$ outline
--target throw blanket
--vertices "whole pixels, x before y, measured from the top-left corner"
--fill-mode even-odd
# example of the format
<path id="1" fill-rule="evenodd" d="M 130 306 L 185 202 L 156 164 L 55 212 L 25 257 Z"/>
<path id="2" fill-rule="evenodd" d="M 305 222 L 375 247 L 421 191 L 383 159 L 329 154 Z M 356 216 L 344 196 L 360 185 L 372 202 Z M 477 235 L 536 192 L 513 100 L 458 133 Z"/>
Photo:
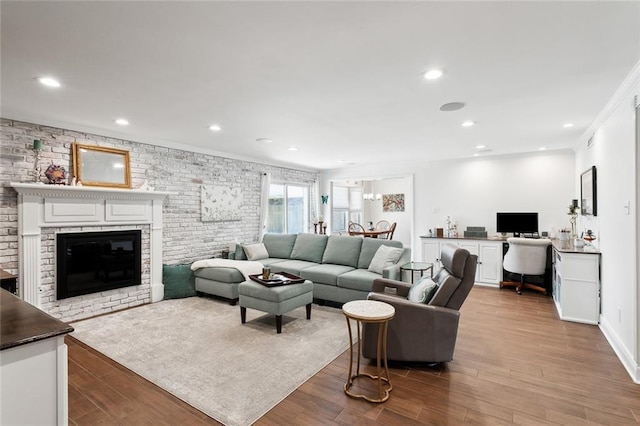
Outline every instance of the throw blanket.
<path id="1" fill-rule="evenodd" d="M 191 270 L 195 270 L 208 267 L 223 267 L 234 268 L 243 274 L 244 278 L 248 280 L 250 274 L 258 274 L 262 272 L 263 265 L 259 262 L 255 261 L 238 260 L 224 259 L 213 258 L 215 259 L 207 259 L 194 262 L 191 266 Z"/>

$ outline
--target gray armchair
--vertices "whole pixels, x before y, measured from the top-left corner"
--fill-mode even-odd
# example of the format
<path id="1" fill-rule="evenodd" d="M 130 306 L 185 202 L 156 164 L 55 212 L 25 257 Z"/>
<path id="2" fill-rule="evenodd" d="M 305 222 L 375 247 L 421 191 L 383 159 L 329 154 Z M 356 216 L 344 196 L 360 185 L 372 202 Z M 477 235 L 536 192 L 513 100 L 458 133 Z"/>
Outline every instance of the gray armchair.
<path id="1" fill-rule="evenodd" d="M 442 266 L 432 278 L 438 284 L 438 288 L 432 299 L 426 304 L 409 301 L 407 297 L 412 284 L 388 279 L 375 279 L 368 299 L 386 302 L 394 306 L 396 310 L 394 318 L 389 322 L 387 340 L 387 358 L 390 360 L 416 362 L 447 362 L 452 360 L 456 341 L 459 318 L 459 310 L 474 284 L 477 262 L 477 256 L 464 249 L 446 243 L 442 249 L 441 256 Z M 365 324 L 363 326 L 362 354 L 365 358 L 376 359 L 378 324 Z"/>

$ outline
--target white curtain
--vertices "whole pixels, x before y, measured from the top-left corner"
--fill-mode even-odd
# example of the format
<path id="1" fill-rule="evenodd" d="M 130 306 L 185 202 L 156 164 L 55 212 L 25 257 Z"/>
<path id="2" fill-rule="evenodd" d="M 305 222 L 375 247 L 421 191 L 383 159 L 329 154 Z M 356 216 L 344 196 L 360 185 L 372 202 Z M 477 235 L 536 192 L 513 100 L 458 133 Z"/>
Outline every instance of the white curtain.
<path id="1" fill-rule="evenodd" d="M 261 197 L 260 216 L 260 220 L 259 241 L 262 241 L 262 236 L 266 233 L 267 229 L 268 221 L 269 193 L 271 181 L 271 173 L 263 173 L 261 181 Z"/>
<path id="2" fill-rule="evenodd" d="M 318 179 L 313 182 L 313 195 L 312 193 L 313 206 L 312 219 L 316 219 L 317 220 L 322 214 L 320 200 L 319 183 Z"/>

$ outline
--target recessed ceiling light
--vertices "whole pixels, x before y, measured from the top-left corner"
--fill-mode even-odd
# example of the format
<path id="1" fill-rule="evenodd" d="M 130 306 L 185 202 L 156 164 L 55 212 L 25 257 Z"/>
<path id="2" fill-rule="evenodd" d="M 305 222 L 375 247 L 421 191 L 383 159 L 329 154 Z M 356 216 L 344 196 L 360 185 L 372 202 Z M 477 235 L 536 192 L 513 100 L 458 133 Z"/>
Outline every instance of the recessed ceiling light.
<path id="1" fill-rule="evenodd" d="M 217 132 L 221 130 L 221 127 L 219 125 L 215 124 L 214 124 L 210 126 L 209 125 L 209 129 L 212 131 Z"/>
<path id="2" fill-rule="evenodd" d="M 474 148 L 479 149 L 483 149 L 487 147 L 484 145 L 478 145 Z"/>
<path id="3" fill-rule="evenodd" d="M 546 149 L 546 147 L 541 147 L 540 146 L 539 151 L 545 151 Z"/>
<path id="4" fill-rule="evenodd" d="M 256 139 L 257 142 L 265 144 L 271 143 L 273 142 L 272 139 L 264 138 L 260 138 Z"/>
<path id="5" fill-rule="evenodd" d="M 475 153 L 474 152 L 473 157 L 477 157 L 481 154 L 478 153 Z"/>
<path id="6" fill-rule="evenodd" d="M 287 149 L 290 151 L 298 151 L 298 148 L 294 146 L 292 146 Z"/>
<path id="7" fill-rule="evenodd" d="M 465 103 L 461 102 L 451 102 L 449 103 L 443 104 L 439 109 L 446 112 L 455 111 L 459 110 L 465 107 Z"/>
<path id="8" fill-rule="evenodd" d="M 336 161 L 339 163 L 343 163 L 346 161 L 344 160 L 340 160 L 342 159 Z"/>
<path id="9" fill-rule="evenodd" d="M 127 119 L 123 118 L 119 118 L 114 120 L 115 123 L 122 126 L 125 126 L 129 124 L 129 121 Z"/>
<path id="10" fill-rule="evenodd" d="M 433 69 L 428 71 L 423 74 L 424 78 L 428 80 L 432 80 L 440 78 L 443 74 L 443 71 L 439 69 Z"/>
<path id="11" fill-rule="evenodd" d="M 41 77 L 37 80 L 42 84 L 49 87 L 60 87 L 61 85 L 56 79 L 49 77 Z"/>
<path id="12" fill-rule="evenodd" d="M 566 128 L 570 128 L 574 126 L 573 123 L 566 123 L 561 127 Z"/>
<path id="13" fill-rule="evenodd" d="M 468 121 L 464 121 L 461 125 L 464 127 L 470 127 L 475 125 L 477 123 L 474 121 L 466 120 Z"/>

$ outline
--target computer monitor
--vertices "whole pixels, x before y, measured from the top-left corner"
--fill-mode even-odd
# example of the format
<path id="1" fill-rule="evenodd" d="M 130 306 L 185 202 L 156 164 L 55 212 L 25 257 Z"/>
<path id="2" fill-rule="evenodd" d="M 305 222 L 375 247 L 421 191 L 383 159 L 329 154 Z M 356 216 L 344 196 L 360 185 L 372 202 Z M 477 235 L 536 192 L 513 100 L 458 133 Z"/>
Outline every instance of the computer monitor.
<path id="1" fill-rule="evenodd" d="M 514 233 L 514 235 L 525 234 L 538 234 L 538 213 L 528 212 L 497 212 L 496 231 L 504 234 L 509 233 Z"/>

